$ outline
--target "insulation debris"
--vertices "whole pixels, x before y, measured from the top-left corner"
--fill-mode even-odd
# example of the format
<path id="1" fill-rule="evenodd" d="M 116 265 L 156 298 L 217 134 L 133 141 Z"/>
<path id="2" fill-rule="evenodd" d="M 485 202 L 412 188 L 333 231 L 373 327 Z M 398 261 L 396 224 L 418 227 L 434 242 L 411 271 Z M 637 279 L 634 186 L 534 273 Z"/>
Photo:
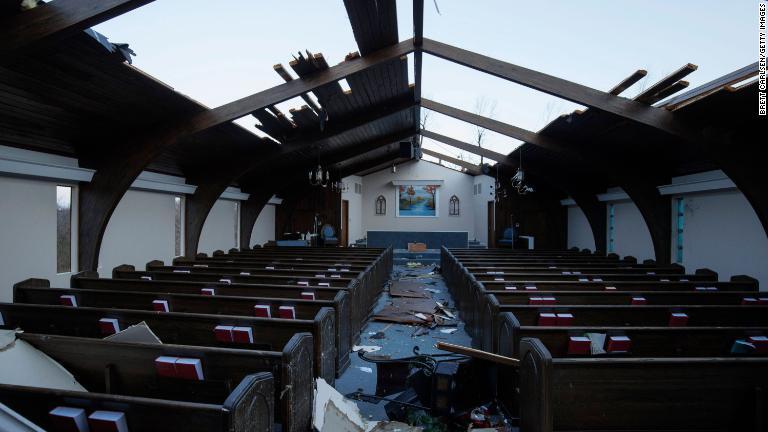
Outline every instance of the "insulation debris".
<path id="1" fill-rule="evenodd" d="M 365 353 L 369 353 L 381 350 L 381 346 L 365 345 L 354 345 L 352 349 L 353 352 L 361 351 L 361 350 L 365 352 Z"/>

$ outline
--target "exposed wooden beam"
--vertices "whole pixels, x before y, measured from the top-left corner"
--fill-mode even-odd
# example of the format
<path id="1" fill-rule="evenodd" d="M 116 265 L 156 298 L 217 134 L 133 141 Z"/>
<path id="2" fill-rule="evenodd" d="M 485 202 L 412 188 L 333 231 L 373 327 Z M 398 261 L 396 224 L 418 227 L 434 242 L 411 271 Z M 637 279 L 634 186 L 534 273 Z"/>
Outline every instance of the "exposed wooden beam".
<path id="1" fill-rule="evenodd" d="M 417 129 L 421 127 L 421 106 L 418 104 L 421 100 L 422 85 L 423 55 L 421 48 L 423 41 L 424 11 L 424 0 L 414 0 L 413 5 L 414 36 L 413 43 L 415 48 L 414 57 L 414 99 L 417 103 L 414 109 L 414 117 Z"/>
<path id="2" fill-rule="evenodd" d="M 46 42 L 62 38 L 96 25 L 149 3 L 154 0 L 57 0 L 43 4 L 33 9 L 16 14 L 0 22 L 0 58 L 15 52 L 25 47 L 38 46 Z"/>
<path id="3" fill-rule="evenodd" d="M 480 171 L 478 166 L 462 160 L 434 151 L 428 149 L 422 148 L 422 153 L 439 159 L 462 167 L 467 169 L 471 173 L 475 175 L 479 174 Z"/>
<path id="4" fill-rule="evenodd" d="M 582 162 L 586 162 L 585 158 L 571 145 L 535 132 L 530 131 L 493 119 L 446 105 L 422 97 L 421 106 L 434 111 L 504 135 L 525 142 L 559 153 L 576 161 Z"/>
<path id="5" fill-rule="evenodd" d="M 617 96 L 636 83 L 640 80 L 647 75 L 647 71 L 642 69 L 634 72 L 633 74 L 626 78 L 607 93 Z"/>
<path id="6" fill-rule="evenodd" d="M 420 134 L 424 137 L 429 138 L 459 149 L 494 160 L 498 162 L 503 162 L 507 160 L 508 156 L 479 146 L 471 144 L 449 137 L 427 130 L 421 129 Z"/>
<path id="7" fill-rule="evenodd" d="M 649 99 L 647 103 L 653 104 L 666 98 L 678 92 L 683 90 L 689 86 L 689 82 L 687 81 L 681 80 L 664 89 L 657 93 Z"/>
<path id="8" fill-rule="evenodd" d="M 272 67 L 280 77 L 284 79 L 285 82 L 289 82 L 294 80 L 294 79 L 287 70 L 286 71 L 282 64 L 277 64 Z M 301 96 L 302 98 L 315 113 L 320 113 L 320 108 L 309 95 L 308 93 L 303 93 Z"/>
<path id="9" fill-rule="evenodd" d="M 658 82 L 642 92 L 634 98 L 634 100 L 642 103 L 649 104 L 653 97 L 660 92 L 671 86 L 697 69 L 699 66 L 689 63 L 679 69 L 659 81 Z"/>
<path id="10" fill-rule="evenodd" d="M 365 175 L 383 169 L 399 162 L 405 161 L 406 159 L 400 157 L 399 152 L 394 151 L 373 159 L 364 160 L 352 164 L 339 170 L 339 173 L 342 178 L 351 175 Z"/>
<path id="11" fill-rule="evenodd" d="M 546 74 L 429 39 L 425 37 L 422 47 L 424 51 L 433 55 L 516 83 L 579 104 L 609 112 L 616 115 L 660 130 L 693 142 L 698 142 L 701 138 L 699 133 L 680 121 L 668 111 L 623 98 L 579 84 Z"/>

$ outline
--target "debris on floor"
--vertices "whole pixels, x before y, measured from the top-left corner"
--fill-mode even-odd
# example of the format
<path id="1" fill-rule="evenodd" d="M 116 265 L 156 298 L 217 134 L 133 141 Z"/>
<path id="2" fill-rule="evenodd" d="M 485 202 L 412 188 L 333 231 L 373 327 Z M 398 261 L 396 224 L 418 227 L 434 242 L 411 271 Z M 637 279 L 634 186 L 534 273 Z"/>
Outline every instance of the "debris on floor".
<path id="1" fill-rule="evenodd" d="M 422 428 L 395 421 L 368 421 L 363 418 L 357 405 L 351 400 L 346 398 L 323 379 L 316 379 L 315 400 L 312 423 L 316 431 L 323 432 L 423 432 Z"/>
<path id="2" fill-rule="evenodd" d="M 430 293 L 425 292 L 425 288 L 419 282 L 414 282 L 394 281 L 390 287 L 389 292 L 391 296 L 396 297 L 426 298 L 430 298 Z"/>
<path id="3" fill-rule="evenodd" d="M 438 268 L 434 263 L 411 269 L 402 263 L 393 268 L 392 278 L 373 310 L 372 318 L 363 329 L 360 341 L 353 347 L 357 354 L 350 356 L 351 365 L 336 382 L 336 387 L 343 396 L 357 404 L 361 417 L 370 423 L 379 420 L 376 431 L 462 432 L 479 428 L 470 424 L 470 414 L 473 409 L 488 405 L 494 397 L 487 382 L 496 379 L 494 363 L 440 350 L 435 346 L 441 342 L 448 342 L 461 347 L 471 347 L 471 341 Z M 374 351 L 362 347 L 381 347 Z M 447 392 L 439 389 L 456 389 Z"/>
<path id="4" fill-rule="evenodd" d="M 361 350 L 367 353 L 373 352 L 381 350 L 381 346 L 365 345 L 354 345 L 352 349 L 353 352 L 361 351 Z"/>

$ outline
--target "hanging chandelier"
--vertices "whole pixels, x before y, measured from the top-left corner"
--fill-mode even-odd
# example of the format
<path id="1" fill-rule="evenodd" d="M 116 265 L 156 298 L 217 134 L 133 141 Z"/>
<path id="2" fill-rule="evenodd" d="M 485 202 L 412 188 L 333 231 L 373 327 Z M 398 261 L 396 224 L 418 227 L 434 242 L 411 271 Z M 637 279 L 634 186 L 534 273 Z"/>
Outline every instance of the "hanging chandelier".
<path id="1" fill-rule="evenodd" d="M 514 189 L 521 195 L 534 192 L 534 188 L 530 186 L 525 183 L 525 174 L 523 169 L 522 152 L 522 146 L 520 149 L 520 162 L 519 166 L 514 174 L 511 179 L 511 184 Z"/>
<path id="2" fill-rule="evenodd" d="M 328 170 L 323 168 L 319 163 L 317 167 L 309 170 L 308 175 L 309 183 L 313 186 L 318 186 L 327 187 L 330 181 L 330 174 Z"/>

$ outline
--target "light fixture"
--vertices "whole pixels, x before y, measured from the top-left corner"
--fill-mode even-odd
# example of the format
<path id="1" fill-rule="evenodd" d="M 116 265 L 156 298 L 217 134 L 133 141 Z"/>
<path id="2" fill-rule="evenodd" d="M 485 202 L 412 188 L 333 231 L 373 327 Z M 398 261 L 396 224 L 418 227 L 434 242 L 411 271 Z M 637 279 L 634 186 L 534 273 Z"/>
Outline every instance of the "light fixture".
<path id="1" fill-rule="evenodd" d="M 391 173 L 395 174 L 397 170 L 397 168 L 395 164 L 393 162 L 391 169 Z"/>
<path id="2" fill-rule="evenodd" d="M 520 146 L 520 163 L 514 175 L 512 176 L 511 181 L 512 187 L 521 195 L 534 192 L 534 188 L 530 186 L 525 183 L 525 174 L 523 168 L 522 156 L 522 152 L 523 148 Z"/>
<path id="3" fill-rule="evenodd" d="M 308 176 L 309 181 L 312 186 L 318 186 L 327 187 L 329 183 L 329 173 L 327 169 L 323 169 L 319 163 L 316 169 L 309 169 Z"/>

